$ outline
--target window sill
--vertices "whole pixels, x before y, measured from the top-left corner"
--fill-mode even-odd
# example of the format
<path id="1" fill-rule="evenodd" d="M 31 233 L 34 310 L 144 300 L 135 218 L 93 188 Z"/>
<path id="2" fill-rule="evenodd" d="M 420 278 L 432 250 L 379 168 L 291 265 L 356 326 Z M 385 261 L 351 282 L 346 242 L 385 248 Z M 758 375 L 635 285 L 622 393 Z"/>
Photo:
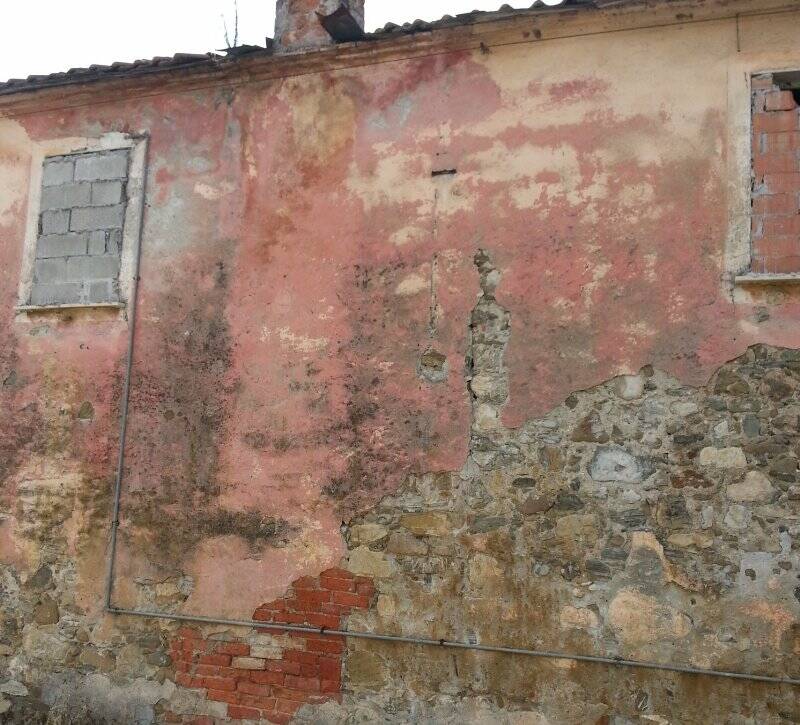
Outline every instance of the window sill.
<path id="1" fill-rule="evenodd" d="M 16 312 L 35 312 L 58 311 L 70 310 L 93 309 L 123 309 L 127 306 L 122 302 L 104 302 L 102 303 L 73 303 L 57 305 L 19 305 L 14 308 Z"/>
<path id="2" fill-rule="evenodd" d="M 735 285 L 787 285 L 800 284 L 800 273 L 746 273 L 748 274 L 739 275 L 734 278 Z"/>

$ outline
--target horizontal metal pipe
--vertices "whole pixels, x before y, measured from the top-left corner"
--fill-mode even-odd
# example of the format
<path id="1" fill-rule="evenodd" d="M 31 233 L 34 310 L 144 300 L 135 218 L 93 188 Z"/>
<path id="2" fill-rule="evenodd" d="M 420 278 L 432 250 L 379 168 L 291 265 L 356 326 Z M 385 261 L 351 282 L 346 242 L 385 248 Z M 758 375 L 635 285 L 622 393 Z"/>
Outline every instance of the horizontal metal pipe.
<path id="1" fill-rule="evenodd" d="M 622 667 L 674 672 L 682 674 L 701 675 L 765 683 L 800 686 L 800 679 L 787 678 L 656 663 L 618 658 L 499 646 L 487 645 L 414 637 L 312 627 L 297 625 L 186 615 L 134 610 L 108 606 L 106 611 L 113 614 L 200 624 L 212 624 L 294 632 L 398 643 L 525 656 L 550 659 L 560 659 Z"/>

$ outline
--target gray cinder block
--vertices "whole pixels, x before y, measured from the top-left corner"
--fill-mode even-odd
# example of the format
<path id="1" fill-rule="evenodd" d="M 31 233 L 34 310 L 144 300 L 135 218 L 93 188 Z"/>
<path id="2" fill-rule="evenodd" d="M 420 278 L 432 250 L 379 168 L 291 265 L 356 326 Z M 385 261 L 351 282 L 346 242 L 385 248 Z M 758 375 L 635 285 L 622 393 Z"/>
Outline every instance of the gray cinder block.
<path id="1" fill-rule="evenodd" d="M 35 261 L 34 280 L 36 284 L 62 281 L 66 279 L 67 267 L 67 258 L 60 258 L 43 259 Z"/>
<path id="2" fill-rule="evenodd" d="M 45 160 L 43 167 L 43 179 L 40 209 L 40 235 L 37 241 L 36 258 L 30 302 L 36 306 L 97 303 L 118 301 L 120 257 L 127 200 L 125 191 L 128 169 L 129 153 L 127 149 L 55 157 Z"/>
<path id="3" fill-rule="evenodd" d="M 45 236 L 40 237 L 37 243 L 37 258 L 61 257 L 79 255 L 85 255 L 87 250 L 88 235 L 82 234 L 69 233 L 64 234 Z"/>
<path id="4" fill-rule="evenodd" d="M 53 210 L 43 212 L 41 218 L 41 233 L 45 235 L 66 233 L 69 229 L 70 214 L 69 210 Z"/>
<path id="5" fill-rule="evenodd" d="M 76 206 L 86 206 L 90 204 L 91 198 L 92 185 L 88 183 L 75 183 L 72 182 L 50 187 L 43 188 L 41 199 L 41 210 L 58 209 L 67 209 Z"/>
<path id="6" fill-rule="evenodd" d="M 73 257 L 69 258 L 67 262 L 67 280 L 99 280 L 112 278 L 116 278 L 119 272 L 119 259 L 115 256 L 106 255 L 104 256 L 95 256 Z"/>
<path id="7" fill-rule="evenodd" d="M 59 185 L 73 180 L 74 172 L 74 159 L 58 157 L 54 159 L 49 159 L 44 162 L 43 171 L 43 187 Z"/>
<path id="8" fill-rule="evenodd" d="M 101 206 L 114 205 L 119 203 L 123 200 L 122 196 L 123 192 L 123 185 L 122 181 L 106 181 L 104 182 L 96 182 L 91 185 L 91 204 L 94 206 Z"/>
<path id="9" fill-rule="evenodd" d="M 81 303 L 82 283 L 47 283 L 34 285 L 31 296 L 31 304 L 36 305 L 51 305 Z"/>
<path id="10" fill-rule="evenodd" d="M 76 157 L 75 172 L 75 179 L 79 181 L 90 181 L 120 179 L 127 177 L 128 163 L 128 150 L 120 150 L 108 152 L 85 154 Z"/>
<path id="11" fill-rule="evenodd" d="M 90 303 L 117 302 L 119 298 L 115 290 L 116 284 L 114 280 L 102 280 L 88 283 L 88 291 L 86 297 L 86 301 Z"/>
<path id="12" fill-rule="evenodd" d="M 88 255 L 102 255 L 106 253 L 107 249 L 107 238 L 108 232 L 101 230 L 99 231 L 94 231 L 90 233 L 88 245 Z"/>
<path id="13" fill-rule="evenodd" d="M 86 231 L 117 228 L 122 228 L 124 220 L 125 205 L 120 204 L 106 207 L 79 207 L 72 210 L 71 225 L 71 231 Z"/>

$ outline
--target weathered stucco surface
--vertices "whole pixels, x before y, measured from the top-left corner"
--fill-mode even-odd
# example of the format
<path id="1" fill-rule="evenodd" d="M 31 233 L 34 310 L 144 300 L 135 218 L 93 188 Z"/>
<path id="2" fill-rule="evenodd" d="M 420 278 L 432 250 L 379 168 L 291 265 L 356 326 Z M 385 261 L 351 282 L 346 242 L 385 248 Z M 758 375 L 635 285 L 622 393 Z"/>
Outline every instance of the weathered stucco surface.
<path id="1" fill-rule="evenodd" d="M 615 656 L 798 677 L 800 594 L 798 456 L 800 299 L 791 287 L 734 293 L 725 273 L 740 172 L 730 149 L 748 141 L 729 105 L 748 69 L 800 64 L 800 26 L 794 15 L 735 19 L 536 42 L 522 35 L 500 45 L 266 81 L 125 95 L 66 108 L 56 92 L 42 94 L 42 111 L 0 119 L 0 705 L 14 721 L 86 722 L 227 721 L 240 705 L 273 720 L 320 722 L 800 722 L 796 688 L 502 656 L 350 642 L 307 678 L 313 684 L 259 683 L 286 689 L 257 704 L 213 698 L 195 668 L 208 666 L 240 693 L 243 674 L 231 657 L 288 662 L 296 640 L 216 627 L 183 633 L 167 622 L 103 615 L 103 583 L 128 327 L 125 312 L 94 310 L 15 314 L 34 144 L 54 139 L 147 131 L 150 143 L 139 306 L 115 596 L 117 606 L 250 619 L 265 601 L 295 601 L 297 582 L 340 566 L 376 590 L 352 609 L 326 610 L 336 600 L 309 594 L 319 608 L 281 609 L 306 622 L 313 612 L 339 617 L 352 628 Z M 321 686 L 324 668 L 341 668 L 331 692 Z M 208 642 L 244 643 L 247 654 L 233 655 Z"/>

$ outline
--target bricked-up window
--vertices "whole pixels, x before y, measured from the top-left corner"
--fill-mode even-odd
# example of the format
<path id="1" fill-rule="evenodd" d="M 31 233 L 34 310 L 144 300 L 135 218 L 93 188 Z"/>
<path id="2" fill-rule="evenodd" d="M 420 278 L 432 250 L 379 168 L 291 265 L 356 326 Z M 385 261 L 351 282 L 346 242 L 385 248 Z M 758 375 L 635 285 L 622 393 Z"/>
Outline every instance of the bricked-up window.
<path id="1" fill-rule="evenodd" d="M 129 148 L 47 157 L 43 163 L 41 196 L 35 258 L 29 305 L 47 306 L 116 303 L 120 300 L 119 279 L 123 232 L 127 202 L 126 189 L 129 165 Z"/>
<path id="2" fill-rule="evenodd" d="M 752 77 L 753 174 L 751 236 L 751 272 L 773 274 L 800 273 L 800 71 L 794 72 L 762 74 Z"/>

